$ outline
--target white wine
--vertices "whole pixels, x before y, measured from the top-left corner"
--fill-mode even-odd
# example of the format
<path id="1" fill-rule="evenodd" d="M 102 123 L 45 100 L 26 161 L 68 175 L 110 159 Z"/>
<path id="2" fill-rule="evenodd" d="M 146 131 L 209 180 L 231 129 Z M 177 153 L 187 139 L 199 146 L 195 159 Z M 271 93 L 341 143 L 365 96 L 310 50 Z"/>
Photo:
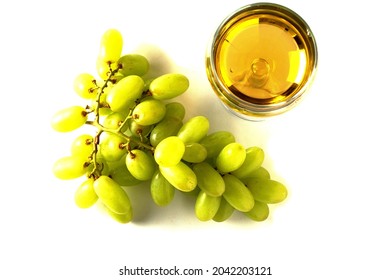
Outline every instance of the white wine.
<path id="1" fill-rule="evenodd" d="M 278 114 L 287 110 L 303 93 L 313 78 L 317 63 L 317 49 L 314 37 L 306 23 L 294 12 L 280 5 L 265 3 L 260 3 L 246 6 L 234 13 L 221 24 L 214 37 L 207 58 L 207 69 L 209 79 L 214 89 L 224 103 L 234 111 L 245 118 L 254 119 Z"/>

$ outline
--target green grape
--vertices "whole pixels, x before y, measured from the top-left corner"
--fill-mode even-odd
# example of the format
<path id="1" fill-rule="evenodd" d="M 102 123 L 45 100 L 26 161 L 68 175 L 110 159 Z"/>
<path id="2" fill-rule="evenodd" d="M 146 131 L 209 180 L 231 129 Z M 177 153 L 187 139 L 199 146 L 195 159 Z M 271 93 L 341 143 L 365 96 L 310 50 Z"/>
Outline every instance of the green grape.
<path id="1" fill-rule="evenodd" d="M 121 136 L 117 134 L 111 133 L 105 133 L 100 142 L 99 148 L 101 156 L 107 161 L 116 161 L 123 157 L 127 152 L 126 146 L 127 140 Z"/>
<path id="2" fill-rule="evenodd" d="M 123 39 L 121 34 L 118 30 L 114 29 L 108 29 L 103 35 L 100 42 L 99 55 L 99 59 L 105 62 L 114 62 L 118 61 L 121 56 L 123 44 Z"/>
<path id="3" fill-rule="evenodd" d="M 114 181 L 114 180 L 107 176 L 103 175 L 94 181 L 93 186 L 96 194 L 106 207 L 113 212 L 120 214 L 125 214 L 129 212 L 132 208 L 131 203 L 127 194 L 119 184 Z"/>
<path id="4" fill-rule="evenodd" d="M 110 174 L 109 172 L 110 177 L 120 185 L 123 186 L 133 186 L 137 185 L 141 183 L 141 181 L 135 178 L 129 171 L 125 165 L 122 166 L 114 168 L 110 168 Z"/>
<path id="5" fill-rule="evenodd" d="M 97 96 L 98 92 L 98 88 L 96 84 L 96 79 L 90 74 L 86 73 L 82 73 L 75 78 L 73 86 L 74 86 L 74 91 L 81 97 L 87 99 L 95 99 Z"/>
<path id="6" fill-rule="evenodd" d="M 137 99 L 141 97 L 144 87 L 144 83 L 143 79 L 136 75 L 132 75 L 126 77 L 122 79 L 116 84 L 115 84 L 107 94 L 106 100 L 110 107 L 112 111 L 117 112 L 123 111 L 129 108 L 134 106 Z"/>
<path id="7" fill-rule="evenodd" d="M 171 136 L 162 140 L 156 147 L 154 151 L 154 159 L 158 165 L 167 167 L 169 166 L 173 166 L 179 163 L 185 151 L 185 146 L 183 142 L 179 137 L 175 136 Z"/>
<path id="8" fill-rule="evenodd" d="M 235 138 L 232 133 L 225 131 L 218 131 L 208 135 L 201 140 L 200 143 L 201 144 L 206 148 L 207 152 L 207 157 L 210 158 L 216 158 L 223 148 L 227 145 L 231 143 L 235 142 Z"/>
<path id="9" fill-rule="evenodd" d="M 133 120 L 130 120 L 129 123 L 129 127 L 131 134 L 139 137 L 139 138 L 147 136 L 151 131 L 153 128 L 153 126 L 152 125 L 144 126 L 139 124 Z"/>
<path id="10" fill-rule="evenodd" d="M 236 209 L 242 212 L 248 212 L 253 208 L 255 201 L 253 196 L 249 189 L 236 177 L 230 174 L 226 174 L 222 177 L 225 183 L 225 191 L 223 195 L 227 202 Z"/>
<path id="11" fill-rule="evenodd" d="M 94 180 L 91 178 L 89 178 L 80 185 L 76 191 L 74 197 L 76 205 L 81 208 L 88 208 L 94 205 L 95 203 L 98 199 L 98 197 L 95 192 L 93 184 L 94 184 Z"/>
<path id="12" fill-rule="evenodd" d="M 86 173 L 88 169 L 86 163 L 86 161 L 84 157 L 76 156 L 67 156 L 59 159 L 54 163 L 53 168 L 53 172 L 56 177 L 63 180 L 67 180 L 74 179 L 80 177 Z"/>
<path id="13" fill-rule="evenodd" d="M 86 134 L 84 134 L 79 136 L 72 142 L 71 149 L 71 155 L 76 156 L 87 159 L 92 153 L 94 149 L 94 137 L 90 135 Z"/>
<path id="14" fill-rule="evenodd" d="M 165 105 L 164 103 L 159 100 L 151 99 L 146 99 L 137 105 L 134 109 L 132 114 L 133 118 L 138 124 L 143 125 L 150 125 L 155 124 L 159 122 L 164 118 L 166 110 Z"/>
<path id="15" fill-rule="evenodd" d="M 235 210 L 226 200 L 222 195 L 220 205 L 216 214 L 214 215 L 213 220 L 217 222 L 222 222 L 226 220 L 231 217 Z"/>
<path id="16" fill-rule="evenodd" d="M 108 62 L 103 59 L 99 58 L 98 58 L 96 62 L 96 69 L 98 74 L 101 79 L 106 80 L 110 80 L 112 84 L 115 84 L 121 80 L 121 79 L 125 77 L 121 74 L 115 71 L 118 67 L 117 63 L 115 62 Z"/>
<path id="17" fill-rule="evenodd" d="M 206 136 L 209 129 L 209 122 L 207 118 L 203 116 L 195 116 L 184 123 L 184 124 L 179 131 L 177 135 L 178 137 L 182 139 L 184 143 L 196 143 Z"/>
<path id="18" fill-rule="evenodd" d="M 244 177 L 240 178 L 241 181 L 246 185 L 247 185 L 247 183 L 250 179 L 255 178 L 263 180 L 270 179 L 271 176 L 270 175 L 269 171 L 262 166 L 252 171 Z"/>
<path id="19" fill-rule="evenodd" d="M 116 213 L 110 210 L 109 208 L 105 207 L 106 212 L 116 221 L 123 224 L 129 223 L 133 218 L 133 211 L 131 207 L 130 210 L 125 213 Z"/>
<path id="20" fill-rule="evenodd" d="M 220 196 L 224 193 L 225 189 L 225 184 L 223 179 L 221 175 L 210 165 L 206 162 L 201 162 L 203 163 L 198 163 L 193 166 L 193 170 L 197 177 L 198 185 L 201 190 L 205 192 L 210 196 L 216 197 Z"/>
<path id="21" fill-rule="evenodd" d="M 150 186 L 150 190 L 152 198 L 156 205 L 161 206 L 165 206 L 169 204 L 170 204 L 174 197 L 175 193 L 175 189 L 169 182 L 161 173 L 158 169 L 152 178 Z"/>
<path id="22" fill-rule="evenodd" d="M 153 157 L 149 154 L 141 150 L 137 149 L 133 149 L 130 153 L 127 154 L 126 159 L 126 165 L 130 173 L 137 179 L 141 181 L 146 181 L 151 179 L 156 169 L 156 166 Z"/>
<path id="23" fill-rule="evenodd" d="M 185 145 L 185 151 L 183 155 L 183 160 L 184 160 L 191 163 L 199 163 L 204 161 L 207 157 L 207 152 L 206 148 L 202 145 L 198 143 L 190 143 Z"/>
<path id="24" fill-rule="evenodd" d="M 149 90 L 155 99 L 162 100 L 171 99 L 180 95 L 184 93 L 189 87 L 189 81 L 187 77 L 181 74 L 174 73 L 170 73 L 161 76 L 153 80 L 149 86 Z"/>
<path id="25" fill-rule="evenodd" d="M 137 54 L 129 54 L 121 56 L 117 62 L 119 69 L 119 73 L 123 75 L 124 76 L 134 75 L 141 76 L 145 75 L 148 72 L 149 68 L 149 62 L 144 56 Z"/>
<path id="26" fill-rule="evenodd" d="M 185 108 L 181 103 L 177 102 L 171 102 L 166 104 L 166 113 L 165 117 L 169 117 L 167 116 L 178 118 L 179 120 L 183 120 L 185 115 Z"/>
<path id="27" fill-rule="evenodd" d="M 179 162 L 177 165 L 168 167 L 159 166 L 160 171 L 163 176 L 176 188 L 181 191 L 185 192 L 189 192 L 195 189 L 197 185 L 197 178 L 195 174 L 192 169 L 183 162 Z"/>
<path id="28" fill-rule="evenodd" d="M 170 136 L 172 136 L 176 135 L 178 131 L 179 131 L 183 124 L 181 120 L 177 118 L 168 116 L 167 116 L 153 128 L 150 134 L 149 138 L 151 145 L 155 147 L 164 139 Z"/>
<path id="29" fill-rule="evenodd" d="M 103 122 L 103 126 L 110 129 L 117 129 L 122 125 L 126 118 L 122 113 L 117 112 L 113 112 L 106 116 L 106 117 Z M 126 130 L 123 127 L 122 132 Z"/>
<path id="30" fill-rule="evenodd" d="M 216 166 L 219 171 L 223 173 L 226 173 L 231 172 L 238 169 L 243 163 L 244 162 L 246 157 L 246 153 L 245 148 L 240 144 L 235 142 L 227 145 L 223 148 L 219 154 L 216 159 Z"/>
<path id="31" fill-rule="evenodd" d="M 87 114 L 84 108 L 80 106 L 73 106 L 66 108 L 59 111 L 53 116 L 51 123 L 52 128 L 57 131 L 60 132 L 69 132 L 74 130 L 80 127 L 86 123 L 87 119 Z"/>
<path id="32" fill-rule="evenodd" d="M 195 204 L 195 214 L 197 218 L 201 221 L 208 221 L 212 219 L 218 211 L 220 204 L 221 200 L 221 196 L 217 197 L 209 196 L 206 192 L 202 191 L 201 190 L 197 197 Z"/>
<path id="33" fill-rule="evenodd" d="M 249 211 L 244 213 L 246 216 L 255 221 L 263 221 L 267 219 L 269 215 L 269 208 L 267 204 L 262 202 L 256 201 L 255 202 L 254 207 Z"/>
<path id="34" fill-rule="evenodd" d="M 252 193 L 255 200 L 270 204 L 279 203 L 286 199 L 288 192 L 286 187 L 281 183 L 277 181 L 268 179 L 265 180 L 256 178 L 252 178 L 248 180 L 247 185 L 248 188 Z"/>
<path id="35" fill-rule="evenodd" d="M 257 147 L 251 147 L 246 149 L 246 156 L 244 161 L 242 165 L 237 169 L 232 172 L 232 174 L 241 179 L 245 177 L 249 174 L 255 170 L 256 170 L 261 167 L 262 164 L 264 159 L 264 152 L 261 148 Z"/>

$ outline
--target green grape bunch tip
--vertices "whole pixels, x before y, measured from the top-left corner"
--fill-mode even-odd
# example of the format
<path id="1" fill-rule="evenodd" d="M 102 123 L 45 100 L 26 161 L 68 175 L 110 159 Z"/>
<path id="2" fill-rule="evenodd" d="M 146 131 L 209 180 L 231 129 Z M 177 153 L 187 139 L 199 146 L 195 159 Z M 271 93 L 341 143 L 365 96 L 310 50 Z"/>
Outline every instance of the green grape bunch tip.
<path id="1" fill-rule="evenodd" d="M 145 56 L 134 53 L 123 53 L 123 36 L 117 29 L 108 29 L 102 36 L 96 61 L 96 74 L 82 73 L 74 77 L 73 90 L 86 104 L 69 106 L 55 113 L 51 120 L 52 129 L 61 133 L 81 130 L 87 126 L 94 128 L 95 134 L 82 133 L 71 143 L 69 153 L 54 162 L 52 171 L 55 177 L 62 180 L 71 180 L 84 178 L 74 194 L 74 202 L 78 207 L 83 209 L 92 207 L 98 202 L 102 203 L 108 215 L 119 223 L 129 223 L 137 213 L 132 204 L 133 198 L 126 189 L 130 186 L 149 187 L 150 198 L 157 207 L 167 207 L 174 199 L 177 193 L 190 193 L 196 196 L 193 206 L 194 216 L 201 222 L 209 221 L 220 222 L 227 220 L 236 212 L 249 219 L 257 222 L 266 220 L 270 210 L 268 205 L 280 203 L 287 198 L 287 189 L 284 184 L 271 178 L 270 172 L 263 166 L 264 152 L 260 147 L 245 148 L 242 143 L 238 143 L 232 133 L 227 131 L 210 132 L 210 123 L 206 116 L 200 115 L 186 118 L 185 106 L 175 99 L 188 91 L 191 81 L 181 73 L 166 73 L 151 79 L 146 77 L 150 70 L 151 65 Z"/>

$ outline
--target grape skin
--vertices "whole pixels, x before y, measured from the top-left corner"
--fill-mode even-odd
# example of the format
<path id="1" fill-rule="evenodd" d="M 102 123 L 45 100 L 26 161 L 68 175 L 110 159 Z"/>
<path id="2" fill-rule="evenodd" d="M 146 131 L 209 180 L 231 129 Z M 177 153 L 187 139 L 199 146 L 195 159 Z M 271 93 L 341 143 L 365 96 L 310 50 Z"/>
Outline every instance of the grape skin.
<path id="1" fill-rule="evenodd" d="M 67 108 L 66 108 L 57 112 L 52 118 L 51 124 L 53 129 L 59 132 L 69 132 L 74 130 L 80 127 L 87 122 L 87 114 L 84 108 L 80 106 L 72 106 Z"/>
<path id="2" fill-rule="evenodd" d="M 221 151 L 217 157 L 216 162 L 216 166 L 218 170 L 222 173 L 226 173 L 234 171 L 241 167 L 241 166 L 244 162 L 246 157 L 246 153 L 245 149 L 241 144 L 234 142 L 225 146 Z"/>
<path id="3" fill-rule="evenodd" d="M 59 159 L 54 163 L 53 170 L 54 175 L 58 178 L 64 180 L 69 180 L 78 178 L 82 176 L 87 172 L 87 168 L 85 164 L 86 162 L 84 158 L 83 157 L 75 156 L 67 156 Z"/>
<path id="4" fill-rule="evenodd" d="M 152 157 L 142 150 L 136 149 L 127 154 L 126 159 L 126 165 L 130 173 L 137 179 L 141 181 L 146 181 L 151 179 L 155 171 L 156 167 L 155 168 L 155 163 Z"/>
<path id="5" fill-rule="evenodd" d="M 181 191 L 185 192 L 189 192 L 193 190 L 194 190 L 197 185 L 197 178 L 195 174 L 192 169 L 182 162 L 179 162 L 177 165 L 169 167 L 165 167 L 161 166 L 159 167 L 162 174 L 173 186 Z"/>
<path id="6" fill-rule="evenodd" d="M 126 193 L 119 184 L 118 184 L 108 176 L 101 176 L 93 182 L 93 186 L 96 194 L 106 207 L 111 211 L 118 214 L 124 214 L 129 213 L 132 209 L 131 203 Z"/>

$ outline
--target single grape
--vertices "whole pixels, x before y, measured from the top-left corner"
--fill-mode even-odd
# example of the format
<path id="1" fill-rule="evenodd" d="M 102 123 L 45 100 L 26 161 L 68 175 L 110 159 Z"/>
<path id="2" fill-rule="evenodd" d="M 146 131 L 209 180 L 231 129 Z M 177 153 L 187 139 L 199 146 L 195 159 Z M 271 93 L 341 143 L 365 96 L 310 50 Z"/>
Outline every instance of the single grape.
<path id="1" fill-rule="evenodd" d="M 177 102 L 171 102 L 166 104 L 166 113 L 165 117 L 172 117 L 176 118 L 180 120 L 183 120 L 185 115 L 185 108 L 181 103 Z"/>
<path id="2" fill-rule="evenodd" d="M 206 148 L 202 145 L 198 143 L 190 143 L 185 145 L 185 151 L 183 155 L 183 160 L 192 163 L 199 163 L 204 161 L 207 157 L 207 152 Z"/>
<path id="3" fill-rule="evenodd" d="M 103 126 L 110 129 L 117 129 L 122 125 L 126 118 L 122 113 L 117 112 L 113 112 L 108 115 L 105 118 L 103 122 Z M 122 132 L 126 130 L 125 127 L 122 130 Z"/>
<path id="4" fill-rule="evenodd" d="M 262 166 L 252 171 L 244 177 L 240 178 L 241 181 L 244 182 L 245 185 L 247 185 L 247 183 L 250 179 L 255 178 L 263 180 L 270 179 L 271 177 L 269 171 Z"/>
<path id="5" fill-rule="evenodd" d="M 171 203 L 174 197 L 175 193 L 175 189 L 169 182 L 161 173 L 158 169 L 152 178 L 150 186 L 150 190 L 152 198 L 156 205 L 161 206 L 166 206 Z"/>
<path id="6" fill-rule="evenodd" d="M 119 73 L 123 75 L 124 76 L 134 75 L 141 76 L 145 75 L 148 72 L 149 68 L 149 62 L 144 56 L 137 54 L 129 54 L 121 56 L 117 62 L 119 69 Z"/>
<path id="7" fill-rule="evenodd" d="M 184 143 L 196 143 L 198 142 L 207 135 L 209 128 L 209 122 L 207 118 L 203 116 L 195 116 L 184 123 L 184 124 L 179 131 L 177 135 L 180 139 L 182 139 Z"/>
<path id="8" fill-rule="evenodd" d="M 264 180 L 256 178 L 252 178 L 248 180 L 247 185 L 248 188 L 252 193 L 255 200 L 270 204 L 279 203 L 286 199 L 288 192 L 286 187 L 280 182 L 274 180 L 266 179 Z"/>
<path id="9" fill-rule="evenodd" d="M 117 112 L 124 111 L 124 110 L 134 106 L 137 99 L 141 97 L 144 87 L 144 83 L 143 79 L 136 75 L 132 75 L 126 77 L 122 79 L 116 84 L 115 84 L 107 94 L 106 100 L 110 107 L 112 111 Z"/>
<path id="10" fill-rule="evenodd" d="M 107 176 L 103 175 L 94 181 L 93 186 L 96 194 L 106 207 L 112 211 L 118 214 L 125 214 L 129 212 L 132 208 L 131 203 L 127 194 L 119 184 L 114 181 L 114 180 Z"/>
<path id="11" fill-rule="evenodd" d="M 74 91 L 81 97 L 87 99 L 95 99 L 98 93 L 98 88 L 96 84 L 96 80 L 91 74 L 85 73 L 81 73 L 83 74 L 80 74 L 75 78 L 73 86 L 74 86 Z"/>
<path id="12" fill-rule="evenodd" d="M 59 111 L 54 115 L 51 121 L 51 125 L 53 129 L 59 132 L 69 132 L 74 130 L 80 127 L 87 122 L 87 114 L 84 108 L 80 106 L 72 106 L 67 108 L 66 108 Z"/>
<path id="13" fill-rule="evenodd" d="M 196 175 L 198 183 L 199 188 L 205 192 L 210 196 L 216 197 L 220 196 L 224 193 L 225 189 L 225 184 L 223 179 L 221 175 L 210 165 L 206 162 L 201 162 L 203 163 L 198 163 L 193 166 L 193 170 Z"/>
<path id="14" fill-rule="evenodd" d="M 156 169 L 156 165 L 154 160 L 152 156 L 150 154 L 138 149 L 134 149 L 126 155 L 126 165 L 130 173 L 137 179 L 141 181 L 146 181 L 151 179 Z"/>
<path id="15" fill-rule="evenodd" d="M 236 209 L 242 212 L 247 212 L 251 210 L 254 206 L 255 201 L 253 195 L 249 190 L 238 178 L 230 174 L 226 174 L 222 177 L 225 183 L 225 191 L 223 195 L 227 202 Z"/>
<path id="16" fill-rule="evenodd" d="M 129 171 L 126 165 L 125 165 L 114 168 L 110 168 L 110 171 L 109 176 L 120 185 L 125 187 L 128 186 L 133 186 L 137 185 L 141 183 L 141 181 L 135 178 Z"/>
<path id="17" fill-rule="evenodd" d="M 195 174 L 192 169 L 183 162 L 179 162 L 177 165 L 168 167 L 159 166 L 160 171 L 163 176 L 176 188 L 184 192 L 189 192 L 195 189 L 197 185 L 197 178 Z"/>
<path id="18" fill-rule="evenodd" d="M 260 168 L 263 162 L 264 158 L 264 152 L 261 148 L 257 147 L 251 147 L 246 149 L 246 156 L 244 161 L 242 165 L 237 169 L 233 171 L 232 170 L 232 174 L 241 179 L 247 176 L 252 172 Z"/>
<path id="19" fill-rule="evenodd" d="M 181 120 L 177 118 L 169 116 L 167 116 L 161 121 L 155 125 L 151 132 L 149 137 L 151 145 L 155 147 L 164 139 L 170 136 L 172 136 L 176 135 L 178 131 L 179 131 L 183 124 Z"/>
<path id="20" fill-rule="evenodd" d="M 108 29 L 103 35 L 100 42 L 99 55 L 99 59 L 105 62 L 114 62 L 118 61 L 121 56 L 123 44 L 123 39 L 121 34 L 118 30 L 114 29 Z"/>
<path id="21" fill-rule="evenodd" d="M 255 201 L 254 207 L 249 211 L 244 213 L 246 216 L 255 221 L 263 221 L 267 219 L 269 215 L 269 208 L 267 204 L 263 202 Z"/>
<path id="22" fill-rule="evenodd" d="M 76 156 L 87 159 L 92 153 L 94 149 L 94 137 L 88 134 L 84 134 L 79 136 L 72 142 L 71 149 L 71 155 Z"/>
<path id="23" fill-rule="evenodd" d="M 179 163 L 185 151 L 185 146 L 183 142 L 179 137 L 175 136 L 171 136 L 162 140 L 156 147 L 154 151 L 154 159 L 158 165 L 167 167 L 169 166 L 173 166 Z"/>
<path id="24" fill-rule="evenodd" d="M 166 110 L 165 105 L 164 103 L 159 100 L 151 99 L 146 99 L 137 105 L 134 109 L 132 114 L 133 118 L 138 124 L 143 125 L 150 125 L 155 124 L 159 122 L 164 118 Z"/>
<path id="25" fill-rule="evenodd" d="M 232 133 L 231 133 L 227 131 L 218 131 L 208 135 L 201 140 L 200 143 L 201 144 L 206 148 L 207 152 L 207 157 L 210 158 L 216 158 L 223 148 L 227 145 L 231 143 L 235 142 L 235 138 Z"/>
<path id="26" fill-rule="evenodd" d="M 74 197 L 76 205 L 81 208 L 88 208 L 94 205 L 98 199 L 98 197 L 95 192 L 93 184 L 94 184 L 94 180 L 91 178 L 89 178 L 80 185 L 76 191 Z"/>
<path id="27" fill-rule="evenodd" d="M 214 215 L 213 220 L 217 222 L 222 222 L 230 218 L 234 212 L 235 210 L 235 208 L 229 204 L 223 196 L 222 195 L 220 205 L 216 214 Z"/>
<path id="28" fill-rule="evenodd" d="M 223 148 L 219 154 L 216 159 L 216 166 L 221 173 L 226 173 L 231 172 L 238 169 L 243 163 L 244 162 L 246 157 L 246 153 L 245 148 L 240 144 L 235 142 L 227 145 Z"/>
<path id="29" fill-rule="evenodd" d="M 197 197 L 195 204 L 195 214 L 197 218 L 201 221 L 208 221 L 212 219 L 214 217 L 218 210 L 220 205 L 221 200 L 221 196 L 217 197 L 209 196 L 206 192 L 202 191 L 201 190 Z"/>
<path id="30" fill-rule="evenodd" d="M 54 163 L 53 168 L 53 172 L 56 177 L 63 180 L 67 180 L 74 179 L 80 177 L 86 173 L 88 169 L 86 163 L 86 161 L 84 157 L 76 156 L 66 156 L 59 159 Z"/>
<path id="31" fill-rule="evenodd" d="M 187 77 L 181 74 L 175 73 L 170 73 L 161 76 L 153 80 L 149 86 L 149 90 L 155 99 L 162 100 L 171 99 L 180 95 L 184 93 L 189 87 L 189 81 Z"/>
<path id="32" fill-rule="evenodd" d="M 127 143 L 126 139 L 122 137 L 117 134 L 111 133 L 105 133 L 100 142 L 99 147 L 100 153 L 101 155 L 105 160 L 110 162 L 119 160 L 120 159 L 127 153 L 126 144 Z"/>

